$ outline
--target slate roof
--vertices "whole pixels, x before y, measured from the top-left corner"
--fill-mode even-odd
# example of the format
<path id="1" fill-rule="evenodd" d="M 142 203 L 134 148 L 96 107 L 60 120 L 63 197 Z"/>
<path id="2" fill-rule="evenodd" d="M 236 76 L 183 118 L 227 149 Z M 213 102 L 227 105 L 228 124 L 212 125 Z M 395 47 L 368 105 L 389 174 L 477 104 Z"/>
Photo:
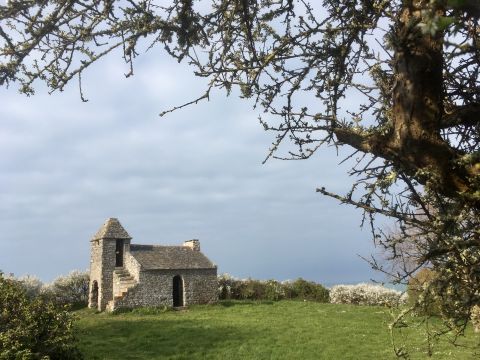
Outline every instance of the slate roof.
<path id="1" fill-rule="evenodd" d="M 103 238 L 114 239 L 131 239 L 130 235 L 127 232 L 120 223 L 118 219 L 114 218 L 108 218 L 102 226 L 93 237 L 92 240 L 105 239 Z"/>
<path id="2" fill-rule="evenodd" d="M 200 252 L 185 246 L 171 246 L 149 245 L 137 245 L 132 244 L 130 247 L 130 251 L 132 255 L 141 265 L 143 270 L 170 269 L 212 269 L 216 267 L 207 257 Z"/>

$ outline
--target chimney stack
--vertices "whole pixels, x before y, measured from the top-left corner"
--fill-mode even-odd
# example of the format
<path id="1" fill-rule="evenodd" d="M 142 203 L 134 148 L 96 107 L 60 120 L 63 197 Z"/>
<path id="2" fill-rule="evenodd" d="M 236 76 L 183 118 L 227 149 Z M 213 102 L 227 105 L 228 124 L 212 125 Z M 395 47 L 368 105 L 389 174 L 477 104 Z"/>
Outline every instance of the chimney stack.
<path id="1" fill-rule="evenodd" d="M 185 241 L 183 246 L 188 247 L 195 251 L 200 251 L 200 241 L 197 239 L 191 239 L 193 240 L 189 240 Z"/>

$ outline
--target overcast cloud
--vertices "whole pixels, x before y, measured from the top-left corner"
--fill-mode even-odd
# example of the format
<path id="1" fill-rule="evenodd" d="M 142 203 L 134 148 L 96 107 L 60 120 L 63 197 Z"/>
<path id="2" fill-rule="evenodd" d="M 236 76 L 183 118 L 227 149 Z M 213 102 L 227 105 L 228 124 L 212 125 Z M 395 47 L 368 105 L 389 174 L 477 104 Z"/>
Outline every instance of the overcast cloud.
<path id="1" fill-rule="evenodd" d="M 76 83 L 72 83 L 65 91 L 51 96 L 40 85 L 36 95 L 30 98 L 18 94 L 15 88 L 0 90 L 0 270 L 17 274 L 35 274 L 46 282 L 73 269 L 87 269 L 89 262 L 89 240 L 107 217 L 117 217 L 133 238 L 133 243 L 178 244 L 187 239 L 199 238 L 204 252 L 218 265 L 220 273 L 227 272 L 238 277 L 289 279 L 300 277 L 328 284 L 367 281 L 374 275 L 357 254 L 368 256 L 373 250 L 368 231 L 360 231 L 360 212 L 315 193 L 315 188 L 321 185 L 332 191 L 346 192 L 350 186 L 345 167 L 336 165 L 342 160 L 333 149 L 325 149 L 311 160 L 296 162 L 272 160 L 261 166 L 274 135 L 265 133 L 257 120 L 258 113 L 247 102 L 216 92 L 211 101 L 177 111 L 162 118 L 158 116 L 161 111 L 201 95 L 204 84 L 187 70 L 160 54 L 143 56 L 137 63 L 134 78 L 124 79 L 125 67 L 117 57 L 104 60 L 84 76 L 85 93 L 90 102 L 81 103 Z"/>

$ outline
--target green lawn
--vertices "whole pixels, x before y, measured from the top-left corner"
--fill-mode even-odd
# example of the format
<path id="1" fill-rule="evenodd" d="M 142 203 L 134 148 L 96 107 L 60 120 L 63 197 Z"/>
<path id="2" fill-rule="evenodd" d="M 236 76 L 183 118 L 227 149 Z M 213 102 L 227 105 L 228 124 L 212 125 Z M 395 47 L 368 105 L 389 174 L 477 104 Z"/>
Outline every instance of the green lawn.
<path id="1" fill-rule="evenodd" d="M 184 311 L 169 311 L 150 314 L 146 311 L 113 315 L 104 313 L 98 314 L 88 310 L 77 311 L 80 319 L 77 323 L 81 349 L 87 359 L 291 359 L 395 359 L 387 327 L 391 318 L 388 308 L 324 304 L 309 302 L 282 301 L 270 303 L 228 302 L 213 306 L 196 306 Z M 478 355 L 472 354 L 472 350 L 448 345 L 445 340 L 434 349 L 434 359 L 479 359 Z M 406 339 L 413 359 L 427 358 L 421 347 L 424 336 L 424 327 L 408 330 Z M 462 340 L 464 344 L 473 345 L 479 340 L 470 330 L 466 339 Z"/>

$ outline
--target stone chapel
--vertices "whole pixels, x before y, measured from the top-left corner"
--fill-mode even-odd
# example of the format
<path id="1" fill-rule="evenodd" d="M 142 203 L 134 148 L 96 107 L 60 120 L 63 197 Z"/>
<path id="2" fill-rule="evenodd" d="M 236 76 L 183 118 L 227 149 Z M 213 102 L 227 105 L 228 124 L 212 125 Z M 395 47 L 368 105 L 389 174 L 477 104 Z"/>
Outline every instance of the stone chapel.
<path id="1" fill-rule="evenodd" d="M 131 244 L 131 237 L 116 218 L 109 218 L 92 238 L 91 243 L 89 307 L 104 311 L 112 311 L 123 308 L 130 308 L 144 306 L 158 306 L 163 305 L 175 307 L 181 307 L 193 304 L 202 304 L 213 303 L 218 300 L 217 291 L 217 268 L 200 250 L 200 244 L 198 240 L 187 240 L 180 246 L 143 245 Z"/>

